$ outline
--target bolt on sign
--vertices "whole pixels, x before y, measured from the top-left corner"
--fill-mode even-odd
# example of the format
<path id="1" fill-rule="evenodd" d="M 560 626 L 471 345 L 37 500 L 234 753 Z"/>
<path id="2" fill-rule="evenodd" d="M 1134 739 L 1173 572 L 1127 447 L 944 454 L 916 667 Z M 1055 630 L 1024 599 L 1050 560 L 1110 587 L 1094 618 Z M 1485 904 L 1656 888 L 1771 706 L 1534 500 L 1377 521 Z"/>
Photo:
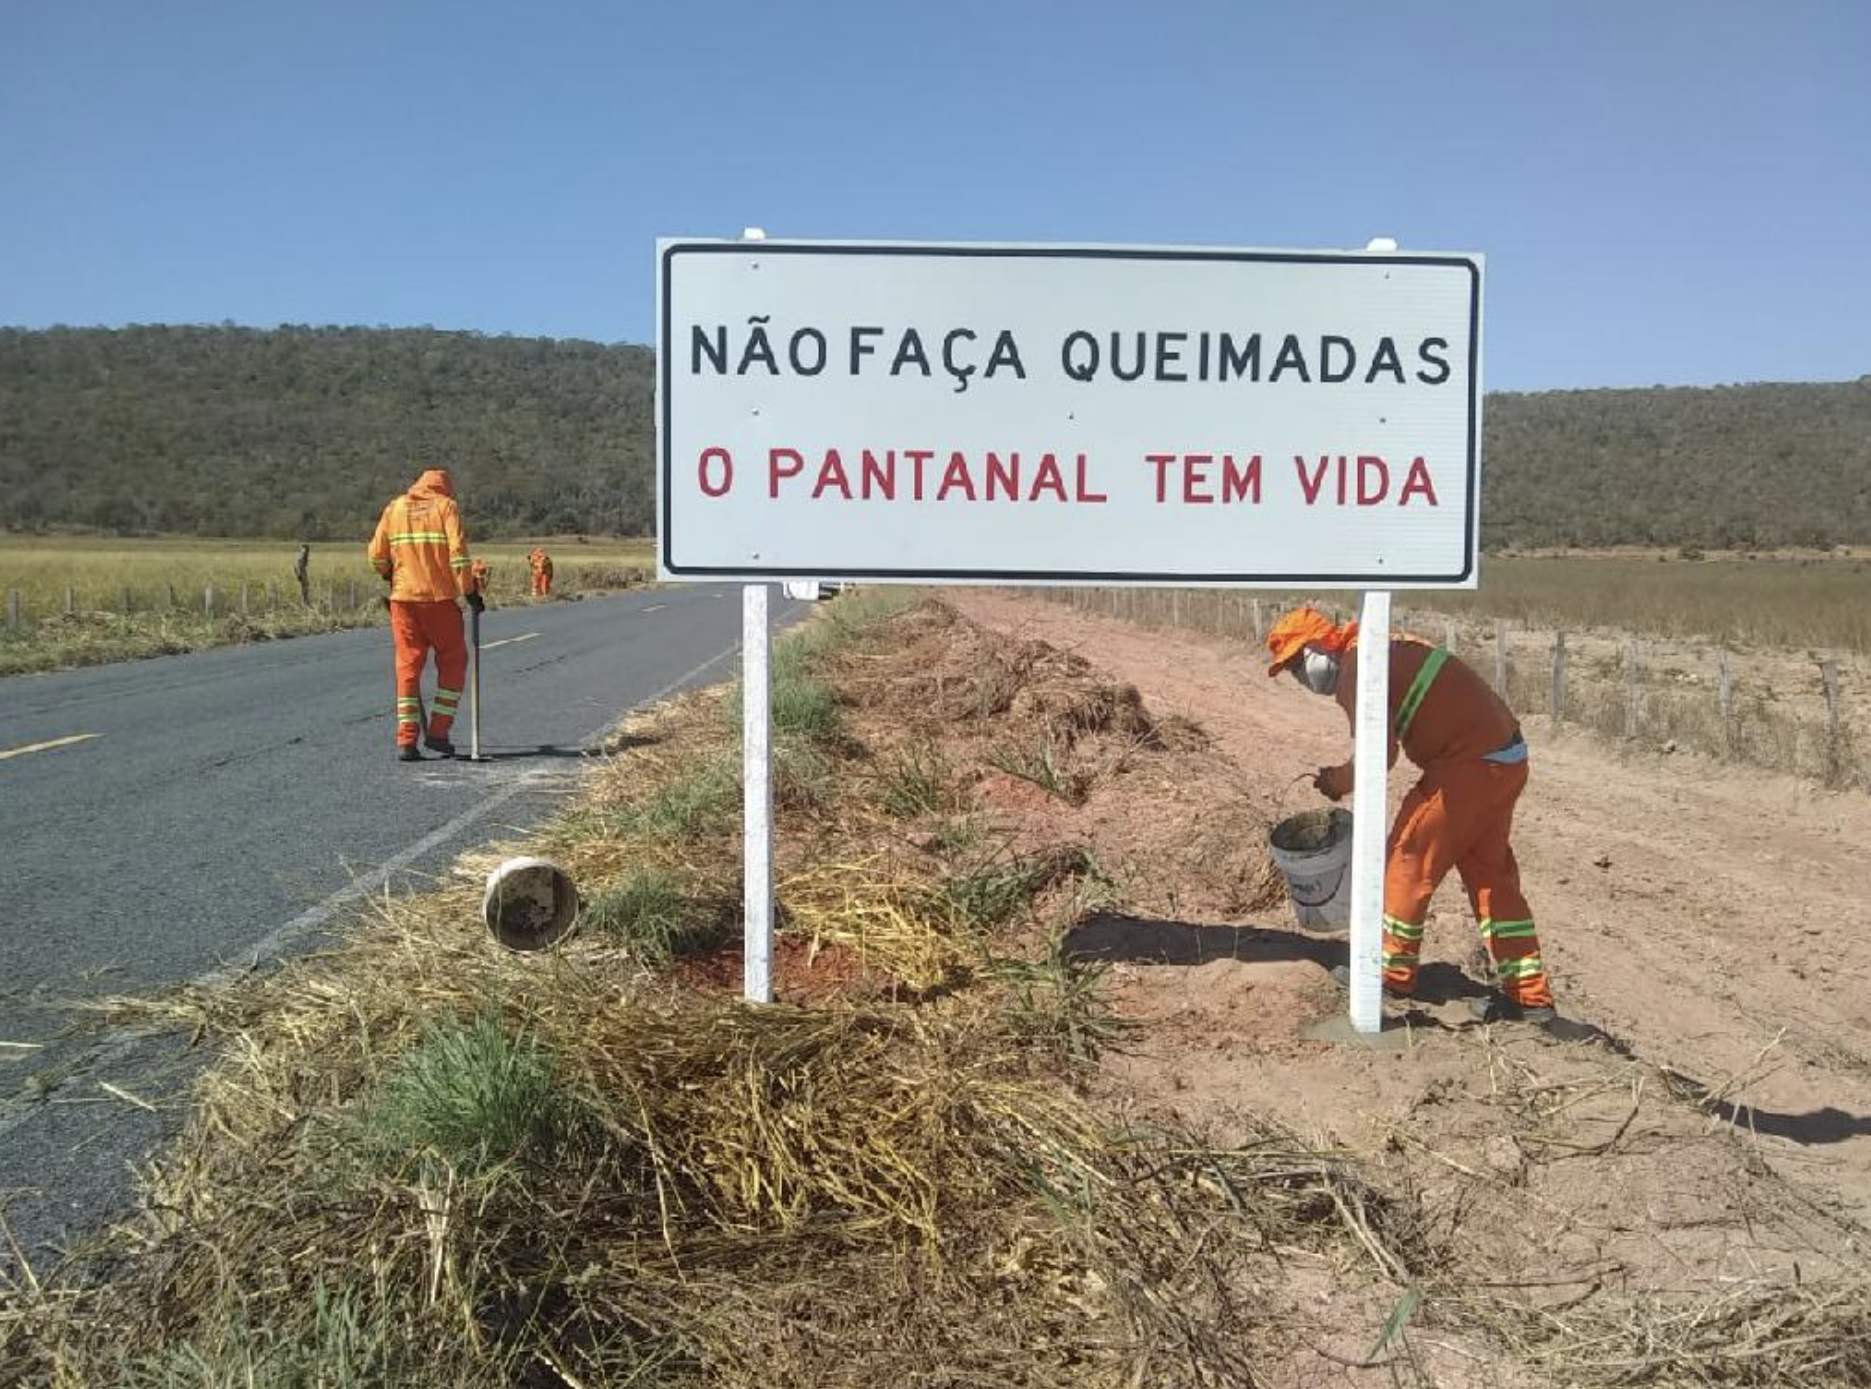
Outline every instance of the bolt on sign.
<path id="1" fill-rule="evenodd" d="M 670 579 L 810 577 L 939 582 L 1473 588 L 1479 483 L 1482 257 L 1470 254 L 991 245 L 668 240 L 658 242 L 660 573 Z"/>

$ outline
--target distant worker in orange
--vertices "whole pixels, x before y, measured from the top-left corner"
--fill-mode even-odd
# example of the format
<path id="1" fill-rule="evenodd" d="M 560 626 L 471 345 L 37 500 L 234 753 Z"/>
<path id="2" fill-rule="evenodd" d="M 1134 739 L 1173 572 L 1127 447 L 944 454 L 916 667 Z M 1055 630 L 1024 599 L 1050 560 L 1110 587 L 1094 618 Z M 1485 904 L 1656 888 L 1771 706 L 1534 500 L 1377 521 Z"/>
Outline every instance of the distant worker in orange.
<path id="1" fill-rule="evenodd" d="M 1500 991 L 1474 1010 L 1483 1020 L 1520 1019 L 1545 1025 L 1557 1017 L 1531 911 L 1523 895 L 1510 838 L 1514 807 L 1528 779 L 1527 746 L 1512 711 L 1474 670 L 1444 650 L 1415 637 L 1396 636 L 1389 648 L 1389 763 L 1394 765 L 1400 748 L 1423 772 L 1399 809 L 1388 840 L 1383 905 L 1383 986 L 1392 997 L 1409 998 L 1415 990 L 1422 937 L 1430 901 L 1451 867 L 1460 874 L 1491 959 Z M 1356 623 L 1338 625 L 1314 608 L 1303 607 L 1281 616 L 1267 636 L 1271 677 L 1287 670 L 1312 693 L 1334 698 L 1352 720 L 1356 703 L 1358 647 Z M 1313 785 L 1334 802 L 1353 788 L 1353 763 L 1319 768 Z"/>
<path id="2" fill-rule="evenodd" d="M 418 742 L 444 757 L 455 756 L 449 735 L 465 682 L 467 658 L 459 600 L 478 613 L 485 605 L 471 572 L 466 535 L 447 470 L 426 469 L 406 494 L 396 497 L 385 508 L 366 552 L 377 573 L 391 584 L 389 605 L 395 653 L 397 754 L 400 761 L 421 761 Z M 427 729 L 421 729 L 420 683 L 429 652 L 434 651 L 438 683 Z"/>
<path id="3" fill-rule="evenodd" d="M 485 597 L 491 590 L 491 567 L 485 559 L 476 558 L 471 561 L 469 568 L 470 585 L 471 591 L 481 596 L 484 604 Z"/>
<path id="4" fill-rule="evenodd" d="M 549 596 L 554 572 L 552 560 L 543 547 L 536 547 L 527 555 L 532 577 L 532 595 L 536 597 Z"/>

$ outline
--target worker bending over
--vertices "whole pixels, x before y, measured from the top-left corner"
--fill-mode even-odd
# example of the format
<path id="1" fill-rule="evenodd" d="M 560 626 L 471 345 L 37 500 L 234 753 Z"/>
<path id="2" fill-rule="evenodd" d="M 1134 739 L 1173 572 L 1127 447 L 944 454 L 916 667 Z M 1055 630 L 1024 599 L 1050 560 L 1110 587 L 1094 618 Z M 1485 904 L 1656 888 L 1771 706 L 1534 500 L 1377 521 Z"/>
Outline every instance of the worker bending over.
<path id="1" fill-rule="evenodd" d="M 554 572 L 552 560 L 542 547 L 536 547 L 527 555 L 532 577 L 532 595 L 538 597 L 549 596 Z"/>
<path id="2" fill-rule="evenodd" d="M 1475 671 L 1446 651 L 1411 636 L 1397 636 L 1389 647 L 1389 763 L 1394 765 L 1400 748 L 1423 773 L 1403 801 L 1388 839 L 1383 908 L 1383 984 L 1387 994 L 1406 999 L 1414 993 L 1424 924 L 1433 894 L 1452 867 L 1460 874 L 1493 964 L 1500 993 L 1475 1009 L 1483 1019 L 1520 1018 L 1545 1025 L 1557 1016 L 1531 912 L 1523 896 L 1510 837 L 1514 806 L 1528 778 L 1527 747 L 1513 713 Z M 1318 610 L 1306 606 L 1283 615 L 1267 635 L 1271 677 L 1288 670 L 1308 691 L 1335 699 L 1353 720 L 1357 686 L 1357 624 L 1336 625 Z M 1353 762 L 1318 769 L 1313 785 L 1334 802 L 1353 789 Z"/>
<path id="3" fill-rule="evenodd" d="M 391 584 L 389 607 L 395 654 L 397 756 L 401 761 L 419 761 L 418 740 L 445 758 L 455 756 L 449 735 L 465 682 L 467 657 L 459 599 L 479 613 L 485 605 L 470 569 L 467 541 L 449 474 L 444 468 L 424 471 L 409 490 L 386 505 L 367 551 L 372 567 Z M 433 649 L 437 673 L 435 702 L 426 730 L 421 728 L 420 684 L 426 660 Z"/>

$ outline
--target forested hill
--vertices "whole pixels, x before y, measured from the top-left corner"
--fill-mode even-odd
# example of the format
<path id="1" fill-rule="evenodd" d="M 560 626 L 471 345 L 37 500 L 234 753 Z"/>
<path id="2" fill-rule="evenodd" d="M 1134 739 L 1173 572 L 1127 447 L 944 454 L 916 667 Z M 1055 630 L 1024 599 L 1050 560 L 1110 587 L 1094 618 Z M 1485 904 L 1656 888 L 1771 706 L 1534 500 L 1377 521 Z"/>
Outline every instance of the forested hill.
<path id="1" fill-rule="evenodd" d="M 408 484 L 416 464 L 444 463 L 455 471 L 477 533 L 647 533 L 653 522 L 652 356 L 648 348 L 410 329 L 141 327 L 122 329 L 0 330 L 0 528 L 82 525 L 121 531 L 340 538 L 366 533 L 385 499 Z M 1486 403 L 1484 539 L 1514 545 L 1690 544 L 1756 546 L 1871 542 L 1871 376 L 1856 382 L 1491 395 Z"/>
<path id="2" fill-rule="evenodd" d="M 0 332 L 0 527 L 77 524 L 116 530 L 325 538 L 367 535 L 386 499 L 408 486 L 418 465 L 452 469 L 476 534 L 527 532 L 649 533 L 653 509 L 652 355 L 646 348 L 413 329 L 154 327 Z"/>

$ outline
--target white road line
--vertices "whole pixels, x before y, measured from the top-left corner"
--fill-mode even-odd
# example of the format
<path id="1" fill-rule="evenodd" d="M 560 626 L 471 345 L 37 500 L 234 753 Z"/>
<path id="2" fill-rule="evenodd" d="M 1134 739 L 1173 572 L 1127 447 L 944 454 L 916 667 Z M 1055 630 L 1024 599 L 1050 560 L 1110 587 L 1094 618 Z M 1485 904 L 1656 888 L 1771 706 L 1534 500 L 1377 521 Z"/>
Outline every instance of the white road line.
<path id="1" fill-rule="evenodd" d="M 533 783 L 522 780 L 513 782 L 386 861 L 375 870 L 274 929 L 238 958 L 194 977 L 189 984 L 210 988 L 277 958 L 293 941 L 331 921 L 344 907 L 385 886 L 392 874 L 448 841 L 470 825 L 490 814 Z M 97 1044 L 70 1065 L 68 1073 L 74 1076 L 124 1055 L 146 1034 L 129 1029 L 112 1040 Z M 660 688 L 635 706 L 639 709 L 653 705 L 739 652 L 738 642 Z M 5 1135 L 37 1113 L 46 1100 L 21 1104 L 13 1113 L 0 1113 L 0 1137 Z"/>
<path id="2" fill-rule="evenodd" d="M 483 653 L 508 644 L 515 644 L 533 639 L 542 634 L 535 632 L 483 644 L 482 649 Z"/>
<path id="3" fill-rule="evenodd" d="M 0 751 L 0 761 L 33 753 L 61 748 L 101 737 L 99 733 L 85 733 Z"/>
<path id="4" fill-rule="evenodd" d="M 645 615 L 664 610 L 669 606 L 666 604 L 658 604 L 645 607 L 640 612 Z"/>

